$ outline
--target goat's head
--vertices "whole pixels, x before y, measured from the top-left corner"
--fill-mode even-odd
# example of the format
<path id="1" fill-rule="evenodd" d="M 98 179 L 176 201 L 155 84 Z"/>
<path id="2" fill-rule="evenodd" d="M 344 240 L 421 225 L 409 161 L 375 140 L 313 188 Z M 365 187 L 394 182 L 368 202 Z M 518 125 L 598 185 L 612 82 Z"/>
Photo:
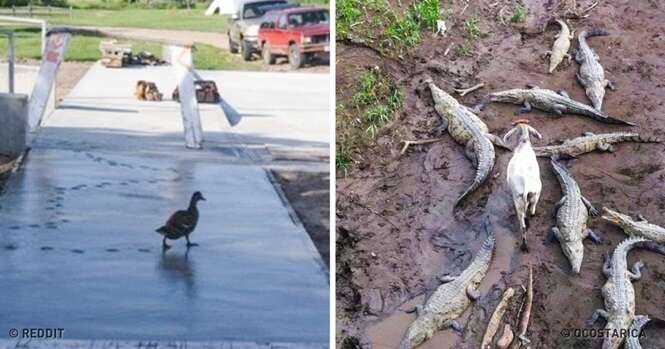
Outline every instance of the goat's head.
<path id="1" fill-rule="evenodd" d="M 524 119 L 520 119 L 513 122 L 514 127 L 504 135 L 503 139 L 504 143 L 508 143 L 509 139 L 519 131 L 519 135 L 518 144 L 530 143 L 530 135 L 532 135 L 539 139 L 542 139 L 542 135 L 534 128 L 528 124 L 528 120 Z"/>

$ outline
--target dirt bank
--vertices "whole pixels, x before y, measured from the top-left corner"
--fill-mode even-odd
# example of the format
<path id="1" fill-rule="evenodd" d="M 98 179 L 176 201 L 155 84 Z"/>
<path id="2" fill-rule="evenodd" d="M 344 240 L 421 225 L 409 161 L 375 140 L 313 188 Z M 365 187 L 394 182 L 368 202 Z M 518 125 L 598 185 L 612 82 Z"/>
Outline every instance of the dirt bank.
<path id="1" fill-rule="evenodd" d="M 458 99 L 469 106 L 485 100 L 490 91 L 522 87 L 529 83 L 556 90 L 566 90 L 573 99 L 589 103 L 576 81 L 577 63 L 564 62 L 553 75 L 546 74 L 548 61 L 543 54 L 550 49 L 559 26 L 547 23 L 554 14 L 576 9 L 567 2 L 527 2 L 528 15 L 524 24 L 501 23 L 500 16 L 507 17 L 514 2 L 489 0 L 455 4 L 451 9 L 446 38 L 425 33 L 422 44 L 403 60 L 381 57 L 372 49 L 338 43 L 337 71 L 337 94 L 341 102 L 347 101 L 359 72 L 376 65 L 398 82 L 404 97 L 403 110 L 395 122 L 388 126 L 363 156 L 363 162 L 337 181 L 337 344 L 342 347 L 395 348 L 414 315 L 401 311 L 423 300 L 423 294 L 436 286 L 436 275 L 459 272 L 468 265 L 484 237 L 482 222 L 488 218 L 498 241 L 492 268 L 481 285 L 482 297 L 463 317 L 464 335 L 448 330 L 439 332 L 421 348 L 477 348 L 490 315 L 507 285 L 517 289 L 516 303 L 522 299 L 521 285 L 526 285 L 527 265 L 534 265 L 535 294 L 532 319 L 528 335 L 534 348 L 600 348 L 600 338 L 563 337 L 562 330 L 581 328 L 596 308 L 602 308 L 601 288 L 605 280 L 601 272 L 602 256 L 611 252 L 626 235 L 598 218 L 589 220 L 590 228 L 599 233 L 604 241 L 597 246 L 586 240 L 584 261 L 580 275 L 574 275 L 558 244 L 545 244 L 546 234 L 553 225 L 554 204 L 562 194 L 548 161 L 540 160 L 543 188 L 537 215 L 530 221 L 530 254 L 519 252 L 517 223 L 505 183 L 505 169 L 512 153 L 498 149 L 493 176 L 454 213 L 451 205 L 473 179 L 473 167 L 464 155 L 464 149 L 445 134 L 436 132 L 439 122 L 428 90 L 421 83 L 428 76 L 446 91 L 485 82 L 485 88 Z M 606 93 L 604 108 L 611 115 L 635 122 L 637 131 L 663 138 L 665 131 L 665 59 L 665 5 L 655 1 L 633 2 L 600 2 L 585 19 L 569 19 L 576 32 L 597 27 L 609 31 L 610 36 L 588 39 L 618 91 Z M 583 194 L 595 205 L 613 207 L 632 214 L 641 213 L 655 223 L 665 226 L 665 144 L 620 144 L 615 153 L 590 153 L 567 163 Z M 644 251 L 633 251 L 628 258 L 631 263 L 641 258 L 646 264 L 642 280 L 635 283 L 636 313 L 665 318 L 665 257 Z M 584 132 L 607 132 L 624 129 L 569 115 L 556 119 L 538 111 L 526 116 L 545 138 L 538 144 L 548 144 L 577 136 Z M 493 133 L 502 136 L 509 128 L 518 106 L 490 104 L 479 114 Z M 644 348 L 665 348 L 665 332 L 662 325 L 647 326 Z M 409 148 L 407 153 L 400 157 L 401 139 L 426 139 L 442 137 L 443 141 Z M 468 41 L 463 23 L 470 17 L 478 18 L 479 37 L 460 50 Z M 592 1 L 577 1 L 577 10 L 589 7 Z M 506 318 L 515 325 L 516 311 L 509 311 Z M 601 320 L 594 328 L 605 326 Z"/>
<path id="2" fill-rule="evenodd" d="M 330 259 L 329 244 L 330 240 L 330 224 L 329 220 L 330 214 L 330 175 L 326 172 L 310 172 L 278 170 L 273 170 L 272 172 L 275 178 L 279 183 L 287 198 L 310 236 L 327 267 L 329 267 Z"/>

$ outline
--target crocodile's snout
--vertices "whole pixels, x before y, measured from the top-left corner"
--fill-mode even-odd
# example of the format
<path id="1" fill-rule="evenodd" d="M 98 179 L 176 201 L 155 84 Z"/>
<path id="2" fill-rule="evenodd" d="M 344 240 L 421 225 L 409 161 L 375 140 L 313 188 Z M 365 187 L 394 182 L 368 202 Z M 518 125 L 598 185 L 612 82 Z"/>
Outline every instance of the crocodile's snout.
<path id="1" fill-rule="evenodd" d="M 621 222 L 623 221 L 623 217 L 619 213 L 612 210 L 606 207 L 603 207 L 603 215 L 600 217 L 603 219 L 617 225 L 622 223 Z"/>

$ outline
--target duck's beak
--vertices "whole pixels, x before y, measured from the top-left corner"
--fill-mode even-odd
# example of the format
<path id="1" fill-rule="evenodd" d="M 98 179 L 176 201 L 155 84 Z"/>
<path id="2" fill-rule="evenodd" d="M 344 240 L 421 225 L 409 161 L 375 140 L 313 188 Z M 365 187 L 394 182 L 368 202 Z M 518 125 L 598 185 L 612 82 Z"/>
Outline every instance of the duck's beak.
<path id="1" fill-rule="evenodd" d="M 201 200 L 204 201 L 208 201 L 205 199 L 206 198 L 201 195 Z"/>

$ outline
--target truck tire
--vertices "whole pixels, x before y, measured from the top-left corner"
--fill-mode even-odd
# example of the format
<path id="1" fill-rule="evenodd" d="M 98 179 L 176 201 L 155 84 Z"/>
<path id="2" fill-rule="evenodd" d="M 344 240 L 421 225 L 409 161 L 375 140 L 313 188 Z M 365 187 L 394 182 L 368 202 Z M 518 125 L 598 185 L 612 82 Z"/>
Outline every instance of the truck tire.
<path id="1" fill-rule="evenodd" d="M 243 60 L 248 61 L 250 61 L 252 57 L 253 50 L 250 42 L 243 40 L 242 43 L 241 52 Z"/>
<path id="2" fill-rule="evenodd" d="M 229 53 L 236 54 L 240 51 L 238 51 L 238 46 L 233 42 L 231 38 L 230 33 L 228 35 L 229 51 L 231 52 Z"/>
<path id="3" fill-rule="evenodd" d="M 271 53 L 271 48 L 269 43 L 265 43 L 263 46 L 262 51 L 262 57 L 265 65 L 271 65 L 275 64 L 276 60 L 276 56 Z"/>
<path id="4" fill-rule="evenodd" d="M 288 55 L 289 63 L 293 69 L 296 69 L 301 68 L 304 62 L 304 57 L 299 48 L 296 44 L 291 44 L 289 47 Z"/>

